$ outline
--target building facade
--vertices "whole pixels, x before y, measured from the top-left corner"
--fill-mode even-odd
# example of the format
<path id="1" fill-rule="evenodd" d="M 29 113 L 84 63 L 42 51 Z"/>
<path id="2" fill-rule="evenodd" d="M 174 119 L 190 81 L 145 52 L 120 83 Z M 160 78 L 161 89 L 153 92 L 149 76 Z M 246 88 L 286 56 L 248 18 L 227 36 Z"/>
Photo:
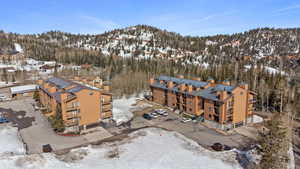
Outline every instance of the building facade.
<path id="1" fill-rule="evenodd" d="M 226 81 L 221 84 L 217 84 L 211 79 L 205 82 L 199 80 L 193 80 L 164 76 L 158 76 L 160 77 L 150 79 L 150 87 L 152 95 L 151 99 L 158 104 L 165 105 L 171 108 L 179 110 L 186 114 L 197 117 L 202 116 L 206 120 L 216 122 L 222 126 L 226 126 L 235 127 L 247 123 L 247 119 L 253 115 L 253 105 L 255 101 L 254 96 L 256 94 L 249 90 L 247 84 L 243 84 L 236 86 L 232 86 Z"/>
<path id="2" fill-rule="evenodd" d="M 33 97 L 35 91 L 36 92 L 38 90 L 38 86 L 36 85 L 22 85 L 24 86 L 19 86 L 11 87 L 10 90 L 11 98 L 14 99 L 18 99 L 26 97 Z"/>
<path id="3" fill-rule="evenodd" d="M 45 115 L 48 116 L 55 116 L 60 112 L 65 128 L 65 132 L 80 131 L 96 126 L 105 119 L 108 119 L 112 117 L 112 94 L 100 86 L 97 87 L 86 84 L 79 81 L 71 81 L 56 77 L 45 80 L 38 80 L 39 87 L 40 103 L 46 108 Z"/>

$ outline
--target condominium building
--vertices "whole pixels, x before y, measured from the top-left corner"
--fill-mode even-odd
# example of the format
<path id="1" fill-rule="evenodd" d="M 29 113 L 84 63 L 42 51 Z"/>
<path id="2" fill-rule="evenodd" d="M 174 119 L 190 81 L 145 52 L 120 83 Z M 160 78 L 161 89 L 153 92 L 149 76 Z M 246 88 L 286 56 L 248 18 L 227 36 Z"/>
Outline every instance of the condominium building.
<path id="1" fill-rule="evenodd" d="M 102 85 L 97 85 L 87 84 L 83 83 L 80 78 L 76 78 L 77 81 L 66 80 L 61 78 L 53 77 L 46 80 L 38 80 L 39 87 L 40 103 L 48 110 L 44 112 L 46 116 L 55 116 L 60 112 L 65 128 L 66 132 L 76 131 L 80 131 L 97 125 L 97 124 L 105 119 L 112 117 L 112 94 L 108 90 L 109 88 Z M 99 81 L 99 78 L 95 80 L 95 81 Z M 94 84 L 99 84 L 95 82 Z"/>
<path id="2" fill-rule="evenodd" d="M 202 116 L 206 120 L 219 123 L 222 128 L 230 128 L 247 123 L 247 121 L 253 114 L 253 104 L 255 101 L 254 97 L 255 93 L 249 90 L 247 84 L 243 84 L 236 86 L 231 86 L 227 80 L 221 84 L 217 84 L 211 79 L 206 82 L 198 80 L 193 80 L 164 76 L 158 76 L 160 77 L 150 79 L 150 87 L 153 101 L 162 105 L 165 105 L 171 108 L 176 109 L 186 114 L 197 117 Z"/>

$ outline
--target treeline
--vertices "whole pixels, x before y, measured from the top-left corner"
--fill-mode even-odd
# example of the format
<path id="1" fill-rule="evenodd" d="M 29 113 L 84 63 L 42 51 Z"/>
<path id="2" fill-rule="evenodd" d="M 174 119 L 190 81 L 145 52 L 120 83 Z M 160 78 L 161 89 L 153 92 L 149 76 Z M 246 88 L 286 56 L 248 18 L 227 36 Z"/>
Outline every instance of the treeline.
<path id="1" fill-rule="evenodd" d="M 100 76 L 106 80 L 112 81 L 113 89 L 118 95 L 126 94 L 128 95 L 137 93 L 149 88 L 148 83 L 149 78 L 161 75 L 165 75 L 174 76 L 183 75 L 187 78 L 200 77 L 204 82 L 209 78 L 213 78 L 219 83 L 225 80 L 229 80 L 233 86 L 243 82 L 249 84 L 249 88 L 257 94 L 257 101 L 256 106 L 257 110 L 275 112 L 283 112 L 288 107 L 293 109 L 292 111 L 300 114 L 298 100 L 300 96 L 296 89 L 297 87 L 293 80 L 287 80 L 286 77 L 279 74 L 270 74 L 262 68 L 252 66 L 249 70 L 244 70 L 244 62 L 239 62 L 238 67 L 237 64 L 210 65 L 206 68 L 192 64 L 188 64 L 160 59 L 149 59 L 123 58 L 111 56 L 107 57 L 103 56 L 101 59 L 100 64 L 95 65 L 103 70 Z"/>
<path id="2" fill-rule="evenodd" d="M 122 29 L 118 29 L 98 35 L 80 34 L 73 34 L 56 31 L 52 31 L 40 34 L 24 35 L 0 32 L 0 49 L 4 51 L 11 49 L 15 49 L 13 43 L 19 43 L 27 52 L 28 56 L 35 58 L 60 59 L 68 62 L 72 62 L 72 57 L 77 57 L 77 62 L 81 62 L 86 58 L 80 58 L 81 55 L 94 57 L 100 55 L 99 53 L 104 53 L 107 55 L 128 55 L 134 57 L 141 57 L 149 55 L 153 58 L 160 56 L 169 59 L 179 59 L 172 57 L 182 56 L 181 61 L 194 63 L 199 62 L 201 63 L 206 62 L 210 64 L 216 62 L 229 63 L 233 63 L 237 60 L 246 60 L 250 63 L 260 62 L 276 68 L 278 68 L 282 65 L 284 69 L 288 70 L 291 68 L 299 70 L 300 62 L 300 28 L 286 29 L 260 28 L 241 33 L 237 33 L 232 35 L 221 35 L 202 37 L 181 36 L 180 34 L 170 32 L 146 25 L 138 25 Z M 149 36 L 146 41 L 144 37 Z"/>

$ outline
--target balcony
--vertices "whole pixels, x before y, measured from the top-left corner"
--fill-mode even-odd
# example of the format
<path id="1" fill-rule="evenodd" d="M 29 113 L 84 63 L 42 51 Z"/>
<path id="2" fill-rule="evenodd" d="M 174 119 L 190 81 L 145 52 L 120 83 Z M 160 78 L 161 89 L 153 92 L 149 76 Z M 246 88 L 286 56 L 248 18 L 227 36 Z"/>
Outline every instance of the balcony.
<path id="1" fill-rule="evenodd" d="M 77 120 L 66 120 L 68 121 L 64 121 L 64 125 L 68 127 L 71 126 L 75 126 L 79 124 L 79 121 Z"/>
<path id="2" fill-rule="evenodd" d="M 258 101 L 255 99 L 249 99 L 248 102 L 250 104 L 256 103 Z"/>
<path id="3" fill-rule="evenodd" d="M 103 119 L 110 118 L 112 117 L 112 112 L 111 111 L 107 111 L 109 112 L 101 113 L 100 117 Z"/>
<path id="4" fill-rule="evenodd" d="M 72 113 L 66 113 L 66 115 L 65 115 L 67 119 L 74 118 L 78 118 L 79 117 L 79 113 L 74 113 L 76 114 Z"/>
<path id="5" fill-rule="evenodd" d="M 105 106 L 101 107 L 101 112 L 105 112 L 113 110 L 112 109 L 112 107 L 110 106 Z"/>
<path id="6" fill-rule="evenodd" d="M 106 104 L 111 104 L 112 103 L 112 99 L 102 99 L 101 102 L 101 104 L 105 105 Z"/>
<path id="7" fill-rule="evenodd" d="M 69 96 L 63 101 L 66 102 L 70 101 L 76 98 L 76 96 L 74 95 L 70 96 Z"/>
<path id="8" fill-rule="evenodd" d="M 79 106 L 74 106 L 70 107 L 66 107 L 66 111 L 70 111 L 79 109 Z"/>

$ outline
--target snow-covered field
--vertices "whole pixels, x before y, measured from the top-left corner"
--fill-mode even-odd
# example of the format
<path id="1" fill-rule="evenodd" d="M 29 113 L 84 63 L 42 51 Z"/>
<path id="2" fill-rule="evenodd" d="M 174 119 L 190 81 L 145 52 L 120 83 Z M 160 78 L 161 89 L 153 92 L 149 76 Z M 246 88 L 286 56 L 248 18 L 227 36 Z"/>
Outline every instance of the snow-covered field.
<path id="1" fill-rule="evenodd" d="M 281 71 L 272 67 L 268 66 L 264 66 L 263 69 L 264 71 L 270 74 L 278 74 L 285 75 L 287 74 L 283 71 Z M 251 69 L 251 65 L 246 65 L 244 66 L 246 70 L 247 70 Z M 255 67 L 256 69 L 256 66 Z"/>
<path id="2" fill-rule="evenodd" d="M 25 150 L 23 144 L 18 135 L 18 131 L 17 128 L 9 126 L 2 126 L 1 124 L 0 129 L 0 146 L 1 144 L 0 153 L 0 158 L 5 154 L 24 154 L 25 152 Z M 0 167 L 1 169 L 1 164 Z"/>
<path id="3" fill-rule="evenodd" d="M 134 104 L 136 102 L 136 98 L 134 97 L 127 99 L 126 98 L 116 99 L 113 100 L 113 119 L 116 123 L 118 125 L 122 123 L 125 123 L 132 119 L 133 115 L 131 111 L 129 109 L 133 107 L 132 104 Z"/>
<path id="4" fill-rule="evenodd" d="M 253 115 L 253 123 L 262 123 L 263 122 L 263 118 L 257 115 Z"/>
<path id="5" fill-rule="evenodd" d="M 137 99 L 139 99 L 142 97 L 140 96 L 137 97 L 133 96 L 129 98 L 122 97 L 124 98 L 118 99 L 114 99 L 113 102 L 113 119 L 116 123 L 118 125 L 125 123 L 129 121 L 133 118 L 133 115 L 132 111 L 136 109 L 148 107 L 152 106 L 150 105 L 144 105 L 146 104 L 140 105 L 133 105 L 136 103 Z"/>
<path id="6" fill-rule="evenodd" d="M 74 149 L 68 154 L 58 156 L 51 153 L 36 154 L 30 155 L 0 155 L 0 168 L 19 169 L 50 169 L 54 168 L 59 169 L 92 169 L 96 168 L 115 169 L 237 169 L 241 168 L 235 158 L 236 156 L 235 152 L 231 151 L 223 152 L 212 152 L 203 148 L 196 143 L 175 132 L 170 132 L 159 129 L 149 128 L 130 133 L 130 137 L 118 142 L 108 143 L 95 147 L 92 146 Z M 14 138 L 8 137 L 1 137 L 2 143 L 7 143 L 18 138 L 15 136 Z M 15 147 L 19 147 L 19 143 L 16 143 Z"/>

